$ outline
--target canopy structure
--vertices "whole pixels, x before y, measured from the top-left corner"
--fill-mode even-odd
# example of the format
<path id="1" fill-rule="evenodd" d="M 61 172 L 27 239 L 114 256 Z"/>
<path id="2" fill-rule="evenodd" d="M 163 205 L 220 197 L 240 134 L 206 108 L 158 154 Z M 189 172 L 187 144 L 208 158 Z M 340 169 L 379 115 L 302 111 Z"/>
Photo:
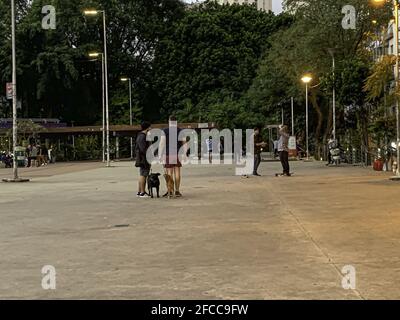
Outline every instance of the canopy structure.
<path id="1" fill-rule="evenodd" d="M 44 138 L 59 138 L 65 136 L 83 136 L 98 135 L 102 134 L 102 126 L 78 126 L 74 127 L 53 127 L 47 128 L 43 127 L 43 130 L 34 133 L 39 137 Z M 141 127 L 138 125 L 129 126 L 131 125 L 114 125 L 110 127 L 110 134 L 114 136 L 125 137 L 129 137 L 134 136 L 141 131 Z M 178 126 L 183 129 L 212 129 L 217 126 L 213 123 L 183 123 Z M 162 129 L 168 127 L 168 124 L 152 124 L 152 128 L 157 128 Z M 5 135 L 9 129 L 4 128 L 0 128 L 0 135 Z M 30 132 L 25 131 L 26 134 Z"/>

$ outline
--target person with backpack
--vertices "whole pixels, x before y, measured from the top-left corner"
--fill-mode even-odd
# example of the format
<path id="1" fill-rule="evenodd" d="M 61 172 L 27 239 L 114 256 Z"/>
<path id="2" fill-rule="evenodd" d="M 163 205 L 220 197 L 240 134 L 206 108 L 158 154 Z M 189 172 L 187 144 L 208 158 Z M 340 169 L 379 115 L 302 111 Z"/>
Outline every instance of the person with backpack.
<path id="1" fill-rule="evenodd" d="M 147 139 L 147 134 L 151 129 L 151 124 L 148 122 L 143 122 L 141 125 L 141 131 L 138 135 L 136 141 L 135 153 L 136 155 L 136 162 L 135 166 L 139 169 L 139 173 L 138 190 L 137 197 L 142 198 L 149 198 L 149 196 L 146 192 L 146 182 L 148 177 L 150 173 L 151 165 L 147 160 L 146 154 L 148 149 L 150 145 Z"/>

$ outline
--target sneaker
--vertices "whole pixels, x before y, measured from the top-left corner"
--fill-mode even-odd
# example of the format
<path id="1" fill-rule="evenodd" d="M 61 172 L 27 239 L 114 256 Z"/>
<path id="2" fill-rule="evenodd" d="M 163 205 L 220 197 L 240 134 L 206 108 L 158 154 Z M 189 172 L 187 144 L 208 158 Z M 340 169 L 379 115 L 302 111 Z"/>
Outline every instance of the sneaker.
<path id="1" fill-rule="evenodd" d="M 139 196 L 139 198 L 149 198 L 150 196 L 146 193 L 141 193 Z"/>
<path id="2" fill-rule="evenodd" d="M 139 191 L 136 196 L 139 197 L 141 194 Z"/>
<path id="3" fill-rule="evenodd" d="M 163 198 L 172 197 L 173 195 L 173 193 L 171 193 L 169 194 L 168 192 L 164 194 L 163 197 Z"/>
<path id="4" fill-rule="evenodd" d="M 182 194 L 178 191 L 176 191 L 175 194 L 175 196 L 179 198 L 180 197 L 182 197 Z"/>
<path id="5" fill-rule="evenodd" d="M 260 177 L 261 175 L 257 173 L 253 173 L 253 176 L 256 176 Z"/>

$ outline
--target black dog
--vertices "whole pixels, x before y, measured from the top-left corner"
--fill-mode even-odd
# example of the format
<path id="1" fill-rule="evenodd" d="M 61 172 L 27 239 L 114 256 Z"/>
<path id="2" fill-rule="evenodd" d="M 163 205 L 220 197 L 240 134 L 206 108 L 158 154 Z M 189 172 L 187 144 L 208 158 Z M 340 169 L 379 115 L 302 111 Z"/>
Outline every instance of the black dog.
<path id="1" fill-rule="evenodd" d="M 157 198 L 159 198 L 160 181 L 159 179 L 160 173 L 157 173 L 153 174 L 153 173 L 149 175 L 147 179 L 148 190 L 151 197 L 152 198 L 154 198 L 153 189 L 154 188 L 156 189 L 157 193 Z"/>

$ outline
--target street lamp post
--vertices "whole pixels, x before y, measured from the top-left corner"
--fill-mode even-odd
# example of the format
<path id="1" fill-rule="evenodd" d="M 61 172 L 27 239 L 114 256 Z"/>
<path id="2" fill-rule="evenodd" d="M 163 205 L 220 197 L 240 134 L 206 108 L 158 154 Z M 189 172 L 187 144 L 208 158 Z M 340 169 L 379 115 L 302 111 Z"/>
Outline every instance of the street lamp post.
<path id="1" fill-rule="evenodd" d="M 292 135 L 293 137 L 295 135 L 294 122 L 295 124 L 294 119 L 294 99 L 295 98 L 291 97 L 291 112 L 292 128 Z"/>
<path id="2" fill-rule="evenodd" d="M 304 75 L 301 80 L 305 83 L 306 87 L 306 146 L 307 160 L 309 160 L 309 123 L 308 108 L 309 110 L 308 103 L 308 84 L 312 81 L 312 77 L 309 75 Z"/>
<path id="3" fill-rule="evenodd" d="M 12 101 L 13 123 L 13 179 L 3 179 L 4 182 L 26 182 L 30 180 L 24 179 L 19 178 L 18 173 L 18 164 L 16 151 L 17 147 L 18 132 L 17 121 L 17 81 L 16 58 L 16 29 L 15 0 L 11 0 L 11 25 L 12 33 L 11 38 L 12 44 Z"/>
<path id="4" fill-rule="evenodd" d="M 104 54 L 102 53 L 91 53 L 90 52 L 89 57 L 95 57 L 95 58 L 101 55 L 102 59 L 102 158 L 103 164 L 105 161 L 105 142 L 106 138 L 105 125 L 105 77 L 104 58 Z"/>
<path id="5" fill-rule="evenodd" d="M 107 167 L 110 167 L 110 135 L 109 112 L 109 101 L 108 78 L 108 70 L 107 47 L 107 35 L 106 28 L 107 30 L 106 21 L 106 14 L 104 10 L 87 10 L 83 12 L 86 15 L 96 15 L 99 13 L 103 13 L 103 22 L 104 44 L 104 53 L 103 51 L 104 59 L 104 68 L 105 90 L 105 111 L 106 133 L 106 139 Z"/>
<path id="6" fill-rule="evenodd" d="M 395 179 L 400 180 L 400 167 L 399 163 L 400 157 L 400 121 L 399 100 L 397 96 L 399 89 L 399 6 L 397 0 L 394 0 L 395 16 L 395 34 L 394 32 L 395 40 L 396 67 L 395 71 L 396 91 L 396 112 L 397 134 L 397 146 L 396 144 L 397 152 L 397 166 L 396 175 Z"/>
<path id="7" fill-rule="evenodd" d="M 13 116 L 13 174 L 14 180 L 18 180 L 18 165 L 16 153 L 17 141 L 18 136 L 17 127 L 17 87 L 16 64 L 16 41 L 15 36 L 16 38 L 15 13 L 15 0 L 11 0 L 12 9 L 11 7 L 12 31 L 12 90 L 13 90 L 12 94 Z"/>
<path id="8" fill-rule="evenodd" d="M 133 120 L 132 101 L 132 83 L 131 78 L 121 78 L 121 81 L 126 82 L 128 82 L 129 86 L 129 95 L 130 113 L 130 126 L 133 126 Z M 131 160 L 133 160 L 133 137 L 131 137 L 130 140 L 130 152 Z"/>

